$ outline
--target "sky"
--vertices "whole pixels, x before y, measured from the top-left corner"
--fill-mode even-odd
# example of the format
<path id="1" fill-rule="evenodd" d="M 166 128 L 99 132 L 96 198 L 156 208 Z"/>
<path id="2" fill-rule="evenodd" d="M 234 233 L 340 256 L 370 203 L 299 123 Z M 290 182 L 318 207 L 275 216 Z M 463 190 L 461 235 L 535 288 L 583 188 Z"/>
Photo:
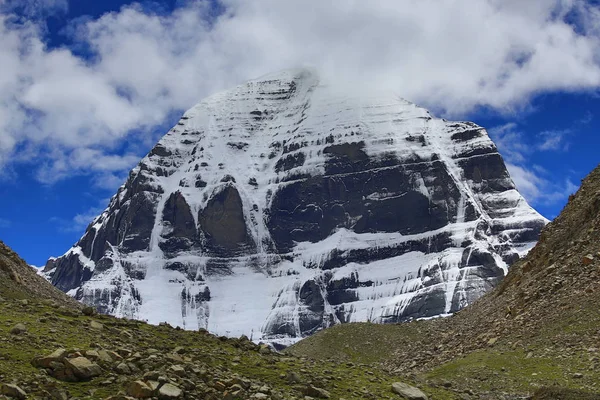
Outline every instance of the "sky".
<path id="1" fill-rule="evenodd" d="M 0 238 L 31 264 L 43 265 L 49 256 L 59 256 L 81 237 L 87 225 L 106 205 L 129 172 L 183 113 L 207 95 L 274 71 L 305 66 L 317 69 L 324 80 L 358 88 L 391 90 L 442 118 L 473 121 L 486 128 L 496 143 L 519 190 L 533 207 L 549 219 L 556 217 L 583 177 L 598 164 L 600 113 L 600 2 L 596 0 L 331 0 L 186 0 L 143 2 L 108 0 L 0 0 Z"/>

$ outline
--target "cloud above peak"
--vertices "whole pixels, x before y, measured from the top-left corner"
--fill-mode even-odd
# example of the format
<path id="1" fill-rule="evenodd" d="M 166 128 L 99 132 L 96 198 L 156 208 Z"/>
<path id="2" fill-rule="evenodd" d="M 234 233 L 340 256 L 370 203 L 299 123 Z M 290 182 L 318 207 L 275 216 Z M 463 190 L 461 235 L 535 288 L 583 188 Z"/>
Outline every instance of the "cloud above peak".
<path id="1" fill-rule="evenodd" d="M 96 19 L 73 21 L 69 27 L 71 47 L 47 48 L 44 29 L 32 22 L 15 22 L 8 7 L 0 7 L 0 56 L 4 63 L 0 77 L 0 166 L 35 159 L 45 170 L 35 176 L 47 182 L 76 174 L 105 174 L 132 167 L 138 150 L 129 143 L 157 139 L 147 133 L 164 123 L 170 112 L 185 110 L 209 94 L 273 71 L 299 66 L 311 66 L 319 70 L 324 79 L 361 88 L 393 90 L 409 100 L 450 116 L 461 116 L 481 107 L 502 111 L 519 110 L 537 94 L 556 91 L 597 91 L 600 86 L 600 8 L 581 0 L 472 0 L 454 1 L 420 0 L 338 1 L 222 0 L 217 16 L 211 1 L 188 1 L 169 14 L 154 12 L 135 3 Z M 62 1 L 41 0 L 37 3 L 60 9 Z M 558 146 L 560 139 L 548 133 L 547 147 Z"/>

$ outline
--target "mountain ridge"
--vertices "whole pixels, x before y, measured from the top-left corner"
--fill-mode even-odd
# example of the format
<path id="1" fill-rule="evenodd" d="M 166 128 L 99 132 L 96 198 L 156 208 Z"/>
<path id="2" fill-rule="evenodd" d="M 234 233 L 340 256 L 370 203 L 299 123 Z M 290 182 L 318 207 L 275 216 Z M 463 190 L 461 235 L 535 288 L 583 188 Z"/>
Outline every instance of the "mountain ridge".
<path id="1" fill-rule="evenodd" d="M 36 270 L 28 265 L 23 259 L 3 242 L 0 239 L 0 281 L 3 283 L 0 286 L 0 296 L 12 297 L 24 299 L 28 299 L 34 297 L 42 298 L 68 308 L 78 309 L 83 307 L 79 302 L 52 287 L 43 277 L 39 276 Z"/>

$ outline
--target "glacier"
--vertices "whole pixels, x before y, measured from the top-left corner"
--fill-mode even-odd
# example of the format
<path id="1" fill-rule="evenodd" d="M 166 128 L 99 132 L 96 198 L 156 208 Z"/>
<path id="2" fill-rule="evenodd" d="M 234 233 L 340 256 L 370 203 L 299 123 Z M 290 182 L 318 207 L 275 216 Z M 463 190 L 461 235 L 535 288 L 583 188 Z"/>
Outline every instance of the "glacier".
<path id="1" fill-rule="evenodd" d="M 494 287 L 506 273 L 509 265 L 533 247 L 546 221 L 519 194 L 496 147 L 484 129 L 470 122 L 453 122 L 433 117 L 428 111 L 392 93 L 359 94 L 321 82 L 315 70 L 299 69 L 271 74 L 209 97 L 190 109 L 133 170 L 103 212 L 91 222 L 82 238 L 61 257 L 49 259 L 43 273 L 55 286 L 104 313 L 211 332 L 229 336 L 248 335 L 252 340 L 287 345 L 333 324 L 360 321 L 391 323 L 455 313 Z"/>

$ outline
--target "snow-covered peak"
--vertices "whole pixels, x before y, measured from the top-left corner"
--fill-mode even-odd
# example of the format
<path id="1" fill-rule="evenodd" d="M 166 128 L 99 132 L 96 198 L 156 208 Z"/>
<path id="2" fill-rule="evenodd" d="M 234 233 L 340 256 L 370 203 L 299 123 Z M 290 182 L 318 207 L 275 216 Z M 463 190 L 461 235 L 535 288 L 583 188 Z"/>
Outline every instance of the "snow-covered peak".
<path id="1" fill-rule="evenodd" d="M 391 322 L 451 313 L 467 305 L 497 283 L 506 272 L 509 264 L 533 245 L 546 220 L 533 210 L 517 191 L 495 146 L 483 128 L 468 122 L 450 122 L 432 117 L 429 112 L 391 93 L 368 93 L 321 83 L 314 70 L 298 69 L 268 75 L 212 96 L 193 106 L 141 161 L 101 215 L 95 219 L 76 246 L 46 266 L 55 285 L 108 313 L 159 322 L 163 321 L 193 329 L 204 327 L 217 333 L 288 343 L 332 324 L 353 321 Z"/>

